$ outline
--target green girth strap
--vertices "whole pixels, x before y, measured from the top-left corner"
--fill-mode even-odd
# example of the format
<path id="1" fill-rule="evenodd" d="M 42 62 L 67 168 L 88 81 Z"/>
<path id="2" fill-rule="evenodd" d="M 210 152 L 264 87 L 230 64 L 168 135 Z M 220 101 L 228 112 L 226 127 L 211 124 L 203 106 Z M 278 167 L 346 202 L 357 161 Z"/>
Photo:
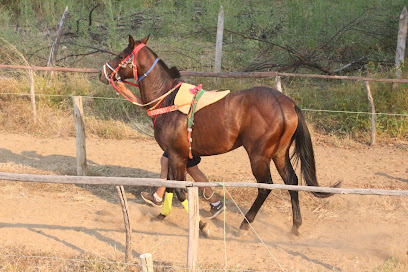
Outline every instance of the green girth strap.
<path id="1" fill-rule="evenodd" d="M 190 111 L 188 115 L 188 129 L 187 127 L 189 146 L 189 158 L 191 159 L 193 158 L 192 153 L 192 146 L 191 148 L 192 142 L 192 129 L 194 125 L 194 116 L 197 104 L 198 101 L 205 92 L 205 90 L 201 89 L 194 97 L 192 103 L 191 108 L 190 106 Z"/>
<path id="2" fill-rule="evenodd" d="M 194 124 L 194 116 L 196 108 L 198 101 L 202 96 L 205 92 L 205 90 L 201 89 L 194 97 L 192 103 L 191 109 L 190 110 L 190 114 L 188 116 L 188 127 L 191 128 Z"/>

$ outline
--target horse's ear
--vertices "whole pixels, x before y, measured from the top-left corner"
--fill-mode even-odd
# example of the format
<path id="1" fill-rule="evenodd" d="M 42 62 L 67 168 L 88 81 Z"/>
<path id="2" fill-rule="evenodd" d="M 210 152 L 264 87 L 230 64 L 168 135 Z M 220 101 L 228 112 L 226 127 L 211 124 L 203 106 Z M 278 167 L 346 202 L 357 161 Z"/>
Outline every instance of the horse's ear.
<path id="1" fill-rule="evenodd" d="M 150 36 L 150 35 L 149 33 L 146 37 L 141 40 L 142 43 L 147 44 L 147 42 Z"/>
<path id="2" fill-rule="evenodd" d="M 129 36 L 129 46 L 130 48 L 134 48 L 135 44 L 135 42 L 132 36 L 130 34 Z"/>

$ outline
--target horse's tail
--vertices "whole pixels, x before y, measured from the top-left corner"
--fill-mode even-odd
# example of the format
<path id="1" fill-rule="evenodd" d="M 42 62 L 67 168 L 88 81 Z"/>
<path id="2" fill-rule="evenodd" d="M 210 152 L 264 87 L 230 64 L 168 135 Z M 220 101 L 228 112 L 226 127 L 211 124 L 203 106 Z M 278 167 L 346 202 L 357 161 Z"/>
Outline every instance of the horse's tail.
<path id="1" fill-rule="evenodd" d="M 316 170 L 314 152 L 310 134 L 309 130 L 302 112 L 300 108 L 295 105 L 295 110 L 297 114 L 298 118 L 298 125 L 296 130 L 291 140 L 295 142 L 294 152 L 292 156 L 297 162 L 300 158 L 301 166 L 301 173 L 308 186 L 319 186 L 316 175 Z M 329 197 L 333 195 L 332 193 L 312 192 L 316 197 L 323 198 Z M 331 187 L 339 187 L 342 182 L 338 182 Z"/>

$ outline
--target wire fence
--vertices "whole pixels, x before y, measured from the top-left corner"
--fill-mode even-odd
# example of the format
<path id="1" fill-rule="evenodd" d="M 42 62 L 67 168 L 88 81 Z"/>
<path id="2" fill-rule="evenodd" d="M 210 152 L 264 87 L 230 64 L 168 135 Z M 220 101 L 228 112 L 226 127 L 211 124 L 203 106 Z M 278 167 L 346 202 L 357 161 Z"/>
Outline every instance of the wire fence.
<path id="1" fill-rule="evenodd" d="M 320 112 L 335 113 L 356 114 L 365 114 L 369 115 L 373 114 L 377 115 L 394 116 L 408 117 L 408 114 L 400 113 L 393 113 L 377 112 L 373 113 L 369 112 L 353 111 L 340 110 L 318 109 L 314 109 L 304 108 L 301 110 L 311 112 Z M 88 99 L 114 100 L 119 101 L 127 102 L 127 100 L 119 97 L 110 97 L 90 96 L 84 95 L 80 97 L 82 97 Z M 54 97 L 71 98 L 75 96 L 76 95 L 70 95 L 48 94 L 40 94 L 36 93 L 35 96 L 42 97 Z M 30 94 L 28 93 L 11 93 L 5 92 L 7 93 L 0 93 L 0 95 L 7 95 L 26 96 L 30 96 Z"/>
<path id="2" fill-rule="evenodd" d="M 377 112 L 376 109 L 369 82 L 381 82 L 397 84 L 408 83 L 408 79 L 373 78 L 353 76 L 339 76 L 312 74 L 282 73 L 274 71 L 268 72 L 231 72 L 223 73 L 203 72 L 181 71 L 181 76 L 191 77 L 230 78 L 235 79 L 248 78 L 275 79 L 276 88 L 282 92 L 282 88 L 281 77 L 289 78 L 294 77 L 318 79 L 341 80 L 363 81 L 368 100 L 369 111 L 358 111 L 337 109 L 317 108 L 304 108 L 303 110 L 310 113 L 311 120 L 315 118 L 322 119 L 314 114 L 325 113 L 339 115 L 333 117 L 333 130 L 336 127 L 342 129 L 344 133 L 348 134 L 357 127 L 365 131 L 370 131 L 370 145 L 376 145 L 377 127 L 383 128 L 386 134 L 399 135 L 403 135 L 407 125 L 405 120 L 400 118 L 406 118 L 408 115 L 405 111 L 397 113 L 389 112 Z M 73 97 L 73 95 L 65 94 L 43 94 L 35 92 L 34 79 L 32 71 L 42 71 L 65 72 L 95 74 L 100 72 L 99 69 L 59 67 L 48 67 L 0 64 L 0 69 L 23 69 L 29 71 L 30 93 L 25 94 L 13 92 L 4 92 L 2 95 L 30 96 L 32 111 L 32 120 L 37 124 L 37 114 L 36 97 L 65 98 Z M 140 127 L 140 122 L 143 115 L 139 114 L 139 121 L 132 120 L 130 112 L 134 113 L 138 111 L 122 105 L 123 116 L 126 116 L 131 123 L 133 128 L 142 134 L 152 137 L 152 131 L 148 131 Z M 345 119 L 341 119 L 341 114 L 354 115 L 365 115 L 370 117 L 371 121 L 371 126 L 365 121 L 360 121 Z M 85 95 L 81 97 L 86 99 L 112 101 L 124 101 L 124 99 L 110 97 Z M 95 116 L 106 115 L 99 108 L 91 109 Z M 114 112 L 120 115 L 117 108 L 112 105 L 115 109 Z M 145 115 L 143 123 L 149 123 Z M 391 122 L 383 118 L 394 118 Z M 327 130 L 324 127 L 319 129 Z"/>

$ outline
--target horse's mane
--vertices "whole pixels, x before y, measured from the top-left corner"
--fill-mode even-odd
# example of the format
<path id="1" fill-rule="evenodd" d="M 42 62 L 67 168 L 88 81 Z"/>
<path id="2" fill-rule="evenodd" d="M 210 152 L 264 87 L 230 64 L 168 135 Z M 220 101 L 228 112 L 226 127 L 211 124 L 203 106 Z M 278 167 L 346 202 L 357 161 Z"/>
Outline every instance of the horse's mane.
<path id="1" fill-rule="evenodd" d="M 168 72 L 170 76 L 174 79 L 180 78 L 181 76 L 180 72 L 177 67 L 174 66 L 170 68 Z"/>
<path id="2" fill-rule="evenodd" d="M 174 86 L 181 80 L 176 81 L 181 77 L 181 75 L 177 67 L 174 66 L 170 68 L 167 65 L 164 61 L 160 59 L 158 63 L 169 76 L 173 79 L 175 80 L 173 82 Z M 163 102 L 164 102 L 162 106 L 167 106 L 172 105 L 174 104 L 174 100 L 177 93 L 177 89 L 176 91 L 169 94 Z M 158 58 L 157 54 L 152 50 L 148 48 L 155 58 Z M 165 118 L 160 118 L 158 121 L 159 123 L 164 120 L 168 120 Z"/>
<path id="3" fill-rule="evenodd" d="M 180 73 L 177 67 L 173 66 L 174 67 L 168 68 L 168 67 L 161 59 L 159 62 L 164 69 L 172 79 L 177 79 L 181 77 Z"/>
<path id="4" fill-rule="evenodd" d="M 169 68 L 165 62 L 160 59 L 159 63 L 164 69 L 172 79 L 177 79 L 181 77 L 180 73 L 177 67 L 173 66 L 174 67 Z M 152 50 L 149 47 L 150 52 L 155 56 L 156 59 L 158 57 L 156 53 Z"/>

